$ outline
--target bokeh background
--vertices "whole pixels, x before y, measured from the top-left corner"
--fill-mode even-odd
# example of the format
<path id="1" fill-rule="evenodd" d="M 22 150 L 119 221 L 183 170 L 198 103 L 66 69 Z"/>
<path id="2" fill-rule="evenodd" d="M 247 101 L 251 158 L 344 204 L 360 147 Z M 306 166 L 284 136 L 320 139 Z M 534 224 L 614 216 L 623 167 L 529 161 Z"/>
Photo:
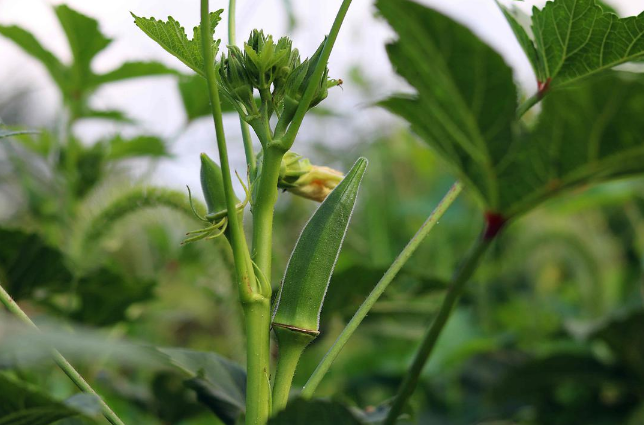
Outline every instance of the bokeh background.
<path id="1" fill-rule="evenodd" d="M 179 245 L 186 231 L 200 227 L 185 211 L 185 185 L 189 185 L 200 200 L 198 154 L 204 151 L 216 157 L 212 119 L 188 116 L 175 76 L 158 76 L 109 84 L 90 96 L 91 107 L 122 111 L 132 122 L 119 123 L 83 118 L 66 127 L 67 113 L 60 93 L 44 68 L 7 38 L 0 37 L 0 121 L 7 126 L 42 130 L 27 140 L 72 138 L 83 147 L 74 172 L 55 165 L 55 155 L 19 138 L 0 140 L 0 277 L 30 314 L 44 324 L 60 320 L 68 327 L 87 327 L 99 350 L 106 350 L 100 360 L 71 336 L 66 348 L 129 424 L 212 424 L 211 416 L 181 384 L 181 375 L 130 364 L 104 346 L 106 340 L 212 350 L 243 364 L 243 329 L 229 270 L 232 257 L 222 242 Z M 553 201 L 508 228 L 481 269 L 447 327 L 412 403 L 419 424 L 644 424 L 644 322 L 642 273 L 644 256 L 644 183 L 641 179 L 603 185 Z M 317 163 L 346 171 L 360 154 L 371 162 L 322 317 L 323 334 L 306 353 L 296 376 L 296 385 L 302 385 L 353 312 L 454 181 L 444 165 L 401 122 L 374 104 L 392 93 L 409 89 L 390 66 L 383 46 L 394 34 L 375 14 L 372 0 L 354 0 L 329 63 L 330 75 L 344 81 L 306 120 L 294 149 Z M 349 343 L 321 387 L 320 393 L 363 408 L 376 407 L 393 395 L 423 331 L 436 311 L 452 272 L 483 225 L 478 204 L 465 193 L 447 213 Z M 136 0 L 88 1 L 0 0 L 0 25 L 18 25 L 30 31 L 57 56 L 68 62 L 72 54 L 51 6 L 63 3 L 99 21 L 101 30 L 115 41 L 92 62 L 94 72 L 106 72 L 130 60 L 155 60 L 188 75 L 189 71 L 137 29 L 129 12 L 160 18 L 172 15 L 189 30 L 199 21 L 196 1 Z M 238 43 L 255 27 L 277 36 L 290 35 L 304 56 L 312 53 L 330 27 L 340 1 L 290 0 L 238 0 Z M 515 79 L 526 96 L 536 91 L 535 75 L 493 0 L 422 1 L 463 23 L 499 51 L 515 71 Z M 279 282 L 293 244 L 316 204 L 284 193 L 277 204 L 273 282 Z M 41 358 L 21 363 L 25 346 L 0 353 L 0 368 L 21 366 L 23 376 L 63 399 L 75 391 L 62 375 Z M 100 229 L 92 228 L 96 218 L 124 194 L 155 187 L 173 190 L 174 207 L 145 205 L 123 219 L 99 221 Z M 116 137 L 129 138 L 148 134 L 162 141 L 168 155 L 144 155 L 111 162 L 92 147 Z M 228 114 L 225 120 L 234 169 L 246 169 L 236 115 Z M 644 11 L 643 0 L 612 0 L 606 2 L 624 17 Z M 545 1 L 511 2 L 526 12 Z M 216 31 L 226 41 L 225 18 Z M 226 1 L 211 1 L 211 7 L 226 8 Z"/>

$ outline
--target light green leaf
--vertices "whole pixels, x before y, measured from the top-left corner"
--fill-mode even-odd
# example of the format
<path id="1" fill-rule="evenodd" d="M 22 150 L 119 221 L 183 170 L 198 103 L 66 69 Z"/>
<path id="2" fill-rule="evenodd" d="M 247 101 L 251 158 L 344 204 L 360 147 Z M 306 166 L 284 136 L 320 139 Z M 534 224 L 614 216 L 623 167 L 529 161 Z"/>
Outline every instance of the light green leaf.
<path id="1" fill-rule="evenodd" d="M 532 25 L 535 40 L 529 40 L 508 12 L 503 8 L 504 13 L 531 62 L 540 83 L 552 87 L 557 87 L 572 83 L 580 79 L 614 67 L 623 63 L 638 60 L 644 58 L 644 12 L 636 17 L 620 18 L 608 8 L 600 6 L 595 0 L 556 0 L 547 3 L 542 9 L 533 8 Z M 534 57 L 535 49 L 538 57 Z"/>
<path id="2" fill-rule="evenodd" d="M 342 181 L 324 200 L 304 228 L 292 252 L 279 293 L 276 309 L 272 325 L 289 329 L 296 328 L 306 333 L 317 334 L 319 330 L 319 321 L 324 299 L 355 205 L 361 181 L 367 166 L 367 159 L 360 158 Z"/>
<path id="3" fill-rule="evenodd" d="M 134 120 L 121 111 L 115 110 L 106 110 L 102 111 L 90 109 L 86 109 L 79 111 L 78 118 L 91 118 L 95 119 L 108 120 L 123 123 L 127 123 L 129 124 L 134 123 Z"/>
<path id="4" fill-rule="evenodd" d="M 188 38 L 184 29 L 173 17 L 168 17 L 168 21 L 163 21 L 152 18 L 145 18 L 139 17 L 132 13 L 136 25 L 151 38 L 167 51 L 176 57 L 194 71 L 201 75 L 205 75 L 201 42 L 201 35 L 199 26 L 194 28 L 192 41 Z M 223 10 L 210 13 L 210 23 L 214 35 L 214 30 L 221 18 L 220 16 Z M 219 44 L 218 40 L 212 45 L 213 53 L 213 57 L 216 57 Z"/>
<path id="5" fill-rule="evenodd" d="M 0 373 L 0 425 L 48 425 L 53 423 L 62 419 L 79 416 L 84 416 L 83 409 L 77 409 L 73 402 L 68 404 L 54 400 L 37 388 L 24 382 L 11 378 L 4 373 Z M 83 419 L 90 419 L 86 415 Z"/>
<path id="6" fill-rule="evenodd" d="M 118 160 L 136 157 L 165 157 L 169 156 L 164 143 L 160 138 L 153 136 L 140 136 L 130 139 L 126 139 L 119 135 L 107 142 L 108 149 L 107 160 Z"/>
<path id="7" fill-rule="evenodd" d="M 206 80 L 199 75 L 182 75 L 179 79 L 178 86 L 186 114 L 189 122 L 205 116 L 211 116 L 212 112 L 210 105 L 210 100 L 208 92 L 208 88 Z M 222 95 L 221 100 L 222 113 L 238 112 L 228 98 Z M 261 99 L 257 96 L 255 100 L 258 107 L 261 106 Z"/>
<path id="8" fill-rule="evenodd" d="M 119 67 L 111 71 L 104 74 L 94 76 L 91 83 L 96 86 L 108 83 L 120 81 L 128 79 L 151 76 L 168 75 L 178 75 L 177 71 L 170 68 L 159 62 L 125 62 Z"/>
<path id="9" fill-rule="evenodd" d="M 72 9 L 65 5 L 55 6 L 56 14 L 60 22 L 67 37 L 73 57 L 72 72 L 72 76 L 75 87 L 85 87 L 92 77 L 91 62 L 96 55 L 110 44 L 112 40 L 104 36 L 100 31 L 99 26 L 97 21 Z"/>
<path id="10" fill-rule="evenodd" d="M 389 57 L 397 72 L 416 88 L 418 94 L 414 96 L 397 96 L 380 103 L 386 108 L 410 122 L 413 130 L 453 165 L 462 180 L 477 191 L 494 206 L 497 202 L 499 194 L 494 168 L 507 151 L 512 135 L 512 128 L 516 113 L 517 97 L 512 71 L 499 55 L 466 28 L 438 12 L 407 0 L 379 0 L 376 5 L 399 36 L 399 40 L 387 46 Z"/>
<path id="11" fill-rule="evenodd" d="M 354 416 L 348 408 L 341 404 L 336 402 L 325 400 L 314 400 L 296 399 L 290 401 L 285 409 L 269 420 L 268 425 L 327 425 L 331 424 L 336 425 L 359 425 L 363 423 Z"/>
<path id="12" fill-rule="evenodd" d="M 69 72 L 63 63 L 48 50 L 43 47 L 33 35 L 33 34 L 17 26 L 0 26 L 0 34 L 13 41 L 27 53 L 42 63 L 45 67 L 56 84 L 64 91 L 69 86 Z"/>

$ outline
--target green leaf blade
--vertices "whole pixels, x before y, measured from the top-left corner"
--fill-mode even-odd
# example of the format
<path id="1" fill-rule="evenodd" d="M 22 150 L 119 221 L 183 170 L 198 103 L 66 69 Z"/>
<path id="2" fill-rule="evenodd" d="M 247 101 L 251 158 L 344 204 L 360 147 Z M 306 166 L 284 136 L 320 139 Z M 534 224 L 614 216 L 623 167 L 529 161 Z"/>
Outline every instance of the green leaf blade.
<path id="1" fill-rule="evenodd" d="M 66 66 L 55 56 L 50 51 L 43 47 L 41 43 L 29 32 L 17 26 L 4 26 L 0 25 L 0 34 L 14 42 L 25 52 L 42 63 L 45 67 L 56 84 L 63 90 L 69 85 L 69 72 Z"/>
<path id="2" fill-rule="evenodd" d="M 96 86 L 108 83 L 117 82 L 129 79 L 153 76 L 178 75 L 178 71 L 170 68 L 159 62 L 153 62 L 134 61 L 132 62 L 126 62 L 117 68 L 104 74 L 94 76 L 91 83 Z"/>
<path id="3" fill-rule="evenodd" d="M 298 329 L 304 332 L 316 334 L 319 330 L 319 319 L 324 299 L 354 208 L 361 181 L 367 166 L 367 159 L 360 158 L 340 184 L 325 199 L 306 225 L 297 242 L 288 264 L 280 291 L 272 325 Z"/>
<path id="4" fill-rule="evenodd" d="M 499 54 L 480 40 L 468 29 L 444 15 L 411 1 L 379 0 L 376 6 L 398 35 L 398 40 L 388 46 L 387 51 L 396 71 L 418 91 L 416 96 L 398 96 L 380 103 L 384 107 L 408 120 L 415 132 L 444 157 L 470 186 L 476 189 L 480 196 L 493 206 L 497 203 L 498 190 L 493 169 L 496 163 L 505 155 L 507 146 L 512 137 L 517 104 L 517 94 L 511 69 Z"/>
<path id="5" fill-rule="evenodd" d="M 136 25 L 145 33 L 167 51 L 173 55 L 183 63 L 201 76 L 205 76 L 203 56 L 201 50 L 201 37 L 199 27 L 194 27 L 193 39 L 188 39 L 185 30 L 178 21 L 171 17 L 166 21 L 158 20 L 154 18 L 143 18 L 131 13 L 134 18 Z M 210 22 L 213 33 L 216 26 L 220 20 L 223 9 L 210 13 Z M 215 57 L 218 50 L 219 42 L 217 41 L 213 46 L 213 57 Z"/>

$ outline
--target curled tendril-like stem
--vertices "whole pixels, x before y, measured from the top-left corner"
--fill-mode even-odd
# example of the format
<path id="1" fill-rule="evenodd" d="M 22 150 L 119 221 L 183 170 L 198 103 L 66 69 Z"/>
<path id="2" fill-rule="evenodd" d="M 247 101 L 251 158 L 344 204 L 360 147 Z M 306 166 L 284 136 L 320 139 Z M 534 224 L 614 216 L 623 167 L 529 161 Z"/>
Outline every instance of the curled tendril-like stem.
<path id="1" fill-rule="evenodd" d="M 188 187 L 190 186 L 186 186 L 188 191 L 189 203 L 193 213 L 196 218 L 202 221 L 210 223 L 210 221 L 204 217 L 199 214 L 196 210 L 194 206 L 190 188 Z"/>

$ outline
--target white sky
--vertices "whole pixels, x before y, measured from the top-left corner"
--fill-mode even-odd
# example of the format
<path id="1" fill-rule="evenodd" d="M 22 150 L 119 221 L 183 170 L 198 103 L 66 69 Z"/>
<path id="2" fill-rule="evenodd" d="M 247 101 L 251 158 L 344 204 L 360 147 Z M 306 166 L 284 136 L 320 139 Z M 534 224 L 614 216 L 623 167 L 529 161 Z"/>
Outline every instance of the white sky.
<path id="1" fill-rule="evenodd" d="M 304 122 L 301 139 L 294 149 L 306 153 L 306 140 L 322 141 L 330 145 L 355 142 L 355 132 L 368 135 L 371 128 L 395 121 L 383 111 L 368 107 L 370 103 L 404 87 L 392 70 L 385 55 L 384 44 L 394 35 L 384 22 L 374 17 L 373 0 L 354 0 L 330 60 L 331 76 L 345 79 L 351 67 L 359 63 L 370 80 L 375 81 L 375 92 L 367 95 L 346 82 L 342 90 L 333 90 L 323 106 L 350 116 L 351 120 L 329 119 L 323 125 Z M 99 20 L 103 32 L 116 40 L 94 61 L 95 71 L 107 71 L 126 60 L 157 60 L 187 72 L 186 68 L 136 28 L 128 11 L 134 11 L 138 16 L 164 18 L 171 14 L 188 29 L 198 23 L 198 0 L 173 1 L 169 0 L 69 0 L 64 3 Z M 96 107 L 122 109 L 140 122 L 144 131 L 168 138 L 176 137 L 185 121 L 174 79 L 163 77 L 115 84 L 97 93 L 93 101 Z M 515 70 L 515 78 L 526 91 L 534 91 L 534 78 L 529 65 L 504 19 L 493 0 L 423 0 L 468 26 L 499 51 Z M 26 124 L 36 125 L 55 118 L 59 101 L 53 84 L 42 67 L 11 43 L 0 36 L 0 92 L 27 88 L 34 103 L 34 121 Z M 187 184 L 198 186 L 197 155 L 203 151 L 214 153 L 214 132 L 210 119 L 195 123 L 173 143 L 174 159 L 162 162 L 154 177 L 154 181 L 181 187 Z M 66 41 L 50 6 L 62 1 L 30 0 L 0 0 L 0 23 L 20 25 L 32 31 L 45 46 L 62 58 L 69 59 Z M 329 29 L 341 0 L 292 0 L 300 23 L 292 37 L 304 56 L 312 53 Z M 276 36 L 284 35 L 287 27 L 283 0 L 238 0 L 238 39 L 244 40 L 252 28 L 260 28 Z M 77 127 L 77 134 L 89 141 L 118 130 L 114 125 L 87 123 Z M 644 10 L 644 0 L 607 0 L 623 15 L 634 15 Z M 241 146 L 232 145 L 231 160 L 234 168 L 245 169 Z M 235 118 L 227 121 L 227 130 L 232 144 L 240 137 Z M 542 6 L 546 1 L 525 1 L 517 4 L 528 12 L 532 5 Z M 227 1 L 211 0 L 211 8 L 226 8 Z M 225 41 L 226 27 L 225 18 L 216 31 Z"/>

